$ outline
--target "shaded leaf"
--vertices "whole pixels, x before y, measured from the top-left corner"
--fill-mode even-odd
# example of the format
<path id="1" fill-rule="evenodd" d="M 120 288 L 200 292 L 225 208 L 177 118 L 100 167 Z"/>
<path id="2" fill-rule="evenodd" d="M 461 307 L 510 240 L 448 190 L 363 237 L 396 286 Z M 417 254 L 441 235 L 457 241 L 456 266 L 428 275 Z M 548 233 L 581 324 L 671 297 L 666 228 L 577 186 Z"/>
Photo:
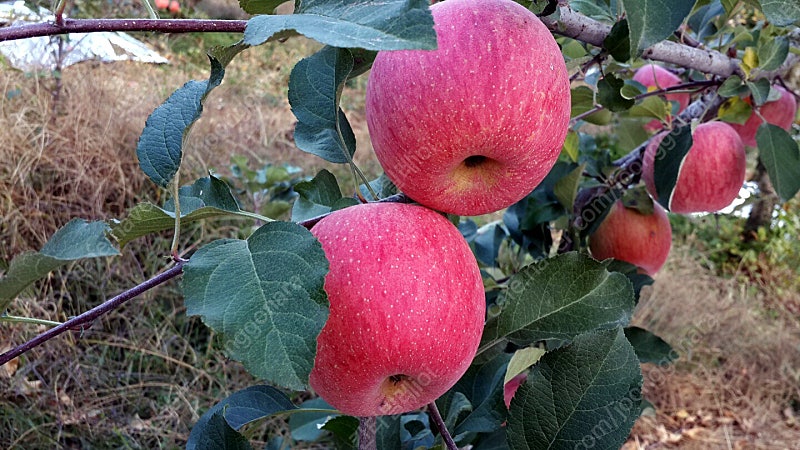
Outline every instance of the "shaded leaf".
<path id="1" fill-rule="evenodd" d="M 572 211 L 575 200 L 582 177 L 583 172 L 587 165 L 584 163 L 574 169 L 567 175 L 559 179 L 554 186 L 554 194 L 566 211 Z"/>
<path id="2" fill-rule="evenodd" d="M 637 55 L 647 48 L 669 37 L 681 24 L 691 11 L 696 0 L 622 0 L 627 15 L 630 31 L 630 47 Z"/>
<path id="3" fill-rule="evenodd" d="M 745 95 L 749 93 L 749 89 L 743 82 L 741 78 L 737 75 L 732 75 L 724 81 L 722 85 L 718 89 L 718 94 L 723 97 L 728 97 L 741 96 Z"/>
<path id="4" fill-rule="evenodd" d="M 760 67 L 763 70 L 768 71 L 777 69 L 782 65 L 788 55 L 789 49 L 789 42 L 785 37 L 779 36 L 768 41 L 758 49 L 758 56 Z"/>
<path id="5" fill-rule="evenodd" d="M 737 96 L 735 96 L 726 100 L 720 107 L 718 111 L 718 118 L 723 121 L 730 123 L 744 124 L 749 118 L 753 112 L 751 105 Z"/>
<path id="6" fill-rule="evenodd" d="M 624 332 L 626 337 L 631 344 L 638 358 L 641 363 L 651 363 L 659 365 L 665 365 L 677 358 L 677 354 L 668 343 L 658 336 L 647 330 L 639 327 L 631 326 L 625 328 Z"/>
<path id="7" fill-rule="evenodd" d="M 0 281 L 0 314 L 6 309 L 15 297 L 33 282 L 43 277 L 53 270 L 69 262 L 81 259 L 120 255 L 119 252 L 109 240 L 106 235 L 109 230 L 108 225 L 101 221 L 90 222 L 75 218 L 54 233 L 39 252 L 25 252 L 13 258 Z"/>
<path id="8" fill-rule="evenodd" d="M 248 423 L 277 414 L 293 411 L 297 409 L 285 394 L 270 386 L 259 385 L 249 387 L 234 393 L 212 407 L 201 417 L 192 429 L 186 446 L 186 450 L 250 448 L 249 444 L 245 446 L 238 447 L 245 438 L 237 432 L 241 427 Z"/>
<path id="9" fill-rule="evenodd" d="M 800 150 L 797 143 L 787 131 L 778 126 L 765 122 L 760 125 L 756 134 L 756 141 L 758 145 L 760 159 L 764 165 L 776 191 L 783 201 L 787 201 L 795 196 L 800 189 Z"/>
<path id="10" fill-rule="evenodd" d="M 800 21 L 800 4 L 795 0 L 760 0 L 762 10 L 769 21 L 778 26 L 787 26 Z"/>
<path id="11" fill-rule="evenodd" d="M 632 117 L 654 118 L 664 122 L 671 112 L 671 107 L 670 103 L 658 96 L 651 96 L 645 98 L 630 109 L 629 114 Z"/>
<path id="12" fill-rule="evenodd" d="M 433 21 L 426 0 L 387 0 L 380 2 L 361 0 L 346 2 L 335 0 L 309 0 L 297 3 L 297 8 L 293 15 L 267 15 L 257 16 L 249 20 L 244 33 L 244 42 L 250 45 L 260 45 L 279 32 L 292 30 L 325 44 L 337 47 L 375 50 L 432 49 L 436 48 L 436 37 L 433 27 Z"/>
<path id="13" fill-rule="evenodd" d="M 527 382 L 521 385 L 510 405 L 507 434 L 510 448 L 527 450 L 535 448 L 563 449 L 574 448 L 618 449 L 623 445 L 640 411 L 642 377 L 639 363 L 621 328 L 579 335 L 572 344 L 544 355 L 528 376 Z"/>
<path id="14" fill-rule="evenodd" d="M 676 128 L 672 130 L 661 140 L 654 159 L 654 183 L 659 203 L 668 210 L 677 180 L 684 161 L 693 143 L 691 132 L 691 126 L 687 124 Z"/>
<path id="15" fill-rule="evenodd" d="M 355 198 L 343 198 L 337 181 L 334 175 L 327 170 L 323 169 L 311 180 L 299 183 L 294 186 L 294 189 L 299 195 L 294 204 L 292 210 L 292 221 L 298 222 L 316 217 L 347 206 L 351 206 L 360 203 Z"/>
<path id="16" fill-rule="evenodd" d="M 321 398 L 313 398 L 302 403 L 299 409 L 289 417 L 289 426 L 292 438 L 299 441 L 315 441 L 323 436 L 325 432 L 322 427 L 326 423 L 335 417 L 339 416 L 335 409 Z M 307 408 L 311 411 L 302 411 Z"/>
<path id="17" fill-rule="evenodd" d="M 212 175 L 197 180 L 192 185 L 181 187 L 179 191 L 181 211 L 181 225 L 202 219 L 225 216 L 238 216 L 252 218 L 252 214 L 241 210 L 227 183 Z M 121 221 L 115 221 L 111 223 L 110 233 L 122 247 L 136 238 L 160 231 L 172 229 L 175 221 L 174 202 L 171 198 L 165 203 L 164 209 L 147 202 L 138 204 L 130 210 L 127 217 Z"/>
<path id="18" fill-rule="evenodd" d="M 761 106 L 769 100 L 769 96 L 771 89 L 771 85 L 769 80 L 765 79 L 760 79 L 752 82 L 748 81 L 746 84 L 750 91 L 754 102 L 757 106 Z"/>
<path id="19" fill-rule="evenodd" d="M 357 446 L 356 438 L 359 425 L 359 421 L 356 417 L 342 415 L 333 418 L 325 423 L 321 428 L 332 433 L 337 450 L 355 450 Z"/>
<path id="20" fill-rule="evenodd" d="M 634 294 L 631 284 L 623 274 L 606 271 L 605 266 L 586 255 L 573 252 L 559 255 L 525 267 L 512 277 L 506 290 L 498 301 L 501 308 L 499 315 L 487 321 L 479 350 L 481 352 L 509 341 L 520 346 L 526 346 L 539 341 L 550 339 L 570 340 L 579 334 L 599 329 L 607 329 L 627 324 L 630 319 L 634 305 Z"/>
<path id="21" fill-rule="evenodd" d="M 183 142 L 191 127 L 201 114 L 205 100 L 210 91 L 220 85 L 225 73 L 225 67 L 235 55 L 246 49 L 247 45 L 239 43 L 229 47 L 212 49 L 209 53 L 211 72 L 208 81 L 191 80 L 178 89 L 161 105 L 154 110 L 147 118 L 144 129 L 138 141 L 136 153 L 141 169 L 153 182 L 162 187 L 167 187 L 179 169 L 182 158 Z"/>
<path id="22" fill-rule="evenodd" d="M 627 19 L 622 19 L 614 24 L 603 42 L 603 47 L 608 50 L 612 57 L 619 62 L 625 63 L 629 60 L 631 55 L 630 50 L 630 42 L 629 29 Z"/>
<path id="23" fill-rule="evenodd" d="M 188 315 L 199 315 L 208 326 L 223 335 L 224 347 L 230 357 L 242 362 L 247 370 L 254 375 L 290 389 L 301 390 L 306 388 L 316 351 L 316 338 L 328 317 L 327 300 L 323 287 L 328 264 L 320 244 L 307 229 L 295 224 L 284 222 L 272 222 L 261 227 L 246 240 L 224 239 L 215 241 L 198 250 L 185 266 L 182 286 Z"/>
<path id="24" fill-rule="evenodd" d="M 351 127 L 339 105 L 341 91 L 353 68 L 353 58 L 350 50 L 330 47 L 325 48 L 297 63 L 290 74 L 288 98 L 294 114 L 298 120 L 294 136 L 296 145 L 302 150 L 334 163 L 349 163 L 356 148 L 355 137 Z"/>
<path id="25" fill-rule="evenodd" d="M 249 14 L 272 14 L 277 7 L 288 0 L 239 0 L 239 5 L 243 10 Z"/>
<path id="26" fill-rule="evenodd" d="M 595 107 L 594 100 L 594 92 L 589 86 L 579 86 L 571 89 L 571 118 L 580 115 L 590 110 Z M 613 114 L 607 110 L 601 110 L 583 118 L 584 121 L 598 125 L 606 125 L 612 120 Z"/>
<path id="27" fill-rule="evenodd" d="M 602 79 L 598 81 L 598 90 L 597 101 L 607 109 L 613 112 L 619 112 L 624 111 L 630 108 L 635 104 L 635 100 L 626 98 L 621 94 L 621 90 L 624 86 L 624 81 L 616 77 L 612 74 L 606 74 Z"/>

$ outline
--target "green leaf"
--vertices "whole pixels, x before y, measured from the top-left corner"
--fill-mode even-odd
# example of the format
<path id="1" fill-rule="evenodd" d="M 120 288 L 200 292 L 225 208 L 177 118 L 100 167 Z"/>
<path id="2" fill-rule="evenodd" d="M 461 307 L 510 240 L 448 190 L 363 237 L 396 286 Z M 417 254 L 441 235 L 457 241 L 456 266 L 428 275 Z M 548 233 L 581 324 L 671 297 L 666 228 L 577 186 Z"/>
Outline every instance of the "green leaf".
<path id="1" fill-rule="evenodd" d="M 606 74 L 602 79 L 598 81 L 598 90 L 597 101 L 607 109 L 613 112 L 619 112 L 624 111 L 630 108 L 635 104 L 635 100 L 626 98 L 621 94 L 621 90 L 624 86 L 624 81 L 616 77 L 612 74 Z"/>
<path id="2" fill-rule="evenodd" d="M 734 10 L 734 9 L 739 2 L 741 0 L 721 0 L 721 5 L 722 5 L 727 16 L 730 17 Z"/>
<path id="3" fill-rule="evenodd" d="M 399 414 L 394 416 L 381 416 L 377 417 L 376 431 L 377 429 L 376 443 L 378 449 L 399 449 L 401 445 L 400 438 L 400 418 Z"/>
<path id="4" fill-rule="evenodd" d="M 23 253 L 13 258 L 4 275 L 0 280 L 0 314 L 6 309 L 15 297 L 33 282 L 43 277 L 53 270 L 69 262 L 81 259 L 120 255 L 119 252 L 109 240 L 106 235 L 109 230 L 108 225 L 101 221 L 89 222 L 82 219 L 73 219 L 53 234 L 39 252 L 29 252 Z"/>
<path id="5" fill-rule="evenodd" d="M 757 106 L 761 106 L 769 100 L 769 96 L 771 88 L 770 81 L 766 79 L 759 79 L 752 82 L 748 81 L 746 84 L 752 94 L 753 100 Z"/>
<path id="6" fill-rule="evenodd" d="M 291 436 L 294 440 L 312 442 L 322 437 L 326 433 L 321 427 L 329 420 L 339 415 L 330 405 L 321 398 L 313 398 L 302 403 L 299 410 L 291 415 L 289 419 L 289 427 L 291 431 Z M 307 408 L 310 411 L 302 411 Z"/>
<path id="7" fill-rule="evenodd" d="M 522 373 L 530 367 L 537 363 L 546 352 L 544 349 L 537 347 L 528 347 L 518 350 L 514 353 L 508 365 L 503 384 L 507 383 L 516 376 Z"/>
<path id="8" fill-rule="evenodd" d="M 552 14 L 557 11 L 558 5 L 558 0 L 534 0 L 530 1 L 525 1 L 521 3 L 531 11 L 538 16 L 547 16 Z"/>
<path id="9" fill-rule="evenodd" d="M 652 285 L 654 283 L 654 279 L 647 275 L 639 272 L 639 268 L 631 263 L 619 260 L 614 260 L 607 266 L 607 270 L 621 273 L 627 277 L 631 283 L 632 283 L 635 295 L 635 301 L 638 305 L 641 291 L 644 286 Z"/>
<path id="10" fill-rule="evenodd" d="M 669 37 L 681 24 L 691 11 L 696 0 L 622 0 L 627 15 L 630 31 L 630 48 L 635 51 L 637 55 L 649 47 Z"/>
<path id="11" fill-rule="evenodd" d="M 780 67 L 787 58 L 789 50 L 789 41 L 784 37 L 780 36 L 768 41 L 758 49 L 758 57 L 761 69 L 767 71 L 774 70 Z"/>
<path id="12" fill-rule="evenodd" d="M 334 175 L 323 168 L 311 181 L 302 182 L 295 185 L 294 189 L 299 195 L 294 204 L 292 211 L 292 220 L 298 222 L 322 215 L 341 208 L 359 203 L 355 198 L 343 198 L 337 181 Z"/>
<path id="13" fill-rule="evenodd" d="M 658 199 L 657 200 L 665 209 L 669 209 L 673 192 L 683 163 L 693 143 L 691 132 L 691 126 L 687 124 L 688 125 L 677 127 L 664 136 L 659 145 L 654 160 L 654 183 Z"/>
<path id="14" fill-rule="evenodd" d="M 724 81 L 722 85 L 718 89 L 718 94 L 723 97 L 743 96 L 749 93 L 749 89 L 743 82 L 741 78 L 737 75 L 732 75 Z"/>
<path id="15" fill-rule="evenodd" d="M 363 197 L 369 201 L 374 201 L 394 195 L 398 193 L 398 189 L 393 183 L 385 174 L 381 174 L 379 177 L 369 182 L 373 192 L 378 196 L 374 198 L 368 189 L 363 184 L 358 187 Z"/>
<path id="16" fill-rule="evenodd" d="M 756 141 L 758 145 L 760 159 L 764 165 L 776 191 L 783 201 L 787 201 L 795 196 L 800 189 L 800 150 L 797 143 L 787 131 L 778 126 L 765 122 L 760 125 L 756 134 Z"/>
<path id="17" fill-rule="evenodd" d="M 499 315 L 489 320 L 485 327 L 479 352 L 509 341 L 520 346 L 526 346 L 539 341 L 550 339 L 570 340 L 579 334 L 599 329 L 607 329 L 627 324 L 630 319 L 634 305 L 634 293 L 630 282 L 621 273 L 609 273 L 604 265 L 583 254 L 565 253 L 525 267 L 511 278 L 507 290 L 502 293 L 498 303 L 501 308 Z"/>
<path id="18" fill-rule="evenodd" d="M 279 32 L 292 30 L 325 44 L 337 47 L 373 50 L 436 49 L 436 37 L 433 27 L 433 21 L 427 0 L 387 0 L 378 2 L 363 0 L 344 2 L 337 0 L 308 0 L 296 3 L 297 7 L 293 15 L 268 15 L 256 16 L 249 20 L 244 33 L 244 42 L 250 45 L 260 45 Z"/>
<path id="19" fill-rule="evenodd" d="M 579 86 L 571 90 L 571 118 L 591 110 L 594 106 L 594 93 L 590 87 L 586 86 Z M 585 117 L 583 120 L 596 125 L 605 125 L 609 123 L 614 116 L 609 110 L 602 110 Z"/>
<path id="20" fill-rule="evenodd" d="M 631 344 L 638 358 L 641 363 L 651 363 L 659 365 L 665 365 L 677 358 L 677 354 L 668 343 L 658 336 L 647 330 L 639 327 L 631 326 L 625 328 L 624 332 L 626 337 Z"/>
<path id="21" fill-rule="evenodd" d="M 748 120 L 752 113 L 752 106 L 748 103 L 737 96 L 729 98 L 719 107 L 717 117 L 721 120 L 730 123 L 744 124 Z"/>
<path id="22" fill-rule="evenodd" d="M 504 378 L 510 358 L 509 354 L 502 353 L 483 364 L 473 364 L 451 390 L 446 393 L 436 401 L 443 416 L 458 416 L 454 426 L 447 426 L 456 441 L 460 440 L 469 433 L 484 433 L 493 431 L 501 426 L 507 417 L 507 411 L 503 401 L 503 394 Z M 459 399 L 467 399 L 467 405 L 472 408 L 461 408 L 457 406 L 463 403 Z"/>
<path id="23" fill-rule="evenodd" d="M 328 265 L 320 244 L 307 229 L 295 224 L 284 222 L 272 222 L 261 227 L 246 240 L 225 239 L 212 242 L 196 252 L 185 266 L 182 286 L 188 315 L 199 315 L 208 326 L 223 335 L 224 345 L 230 357 L 242 362 L 251 374 L 286 388 L 298 390 L 305 389 L 316 352 L 316 339 L 328 317 L 327 300 L 323 287 Z"/>
<path id="24" fill-rule="evenodd" d="M 640 411 L 642 377 L 639 363 L 633 349 L 620 328 L 577 336 L 572 344 L 544 355 L 528 376 L 527 382 L 521 385 L 511 403 L 508 422 L 507 437 L 511 449 L 571 449 L 579 447 L 597 449 L 619 449 L 625 441 Z"/>
<path id="25" fill-rule="evenodd" d="M 571 162 L 577 162 L 579 155 L 579 147 L 580 139 L 577 132 L 573 131 L 569 131 L 566 137 L 562 150 L 569 158 Z"/>
<path id="26" fill-rule="evenodd" d="M 190 434 L 190 439 L 186 446 L 186 450 L 252 450 L 252 447 L 244 436 L 228 425 L 223 416 L 223 411 L 217 410 L 201 425 L 198 423 L 192 431 L 192 435 L 199 425 L 200 427 L 199 437 L 193 439 Z"/>
<path id="27" fill-rule="evenodd" d="M 614 24 L 609 33 L 604 40 L 603 45 L 615 60 L 622 63 L 626 62 L 631 58 L 629 30 L 627 19 L 623 19 Z"/>
<path id="28" fill-rule="evenodd" d="M 195 121 L 200 118 L 207 95 L 222 82 L 225 72 L 225 67 L 234 56 L 249 46 L 239 43 L 229 47 L 212 49 L 209 53 L 211 72 L 209 79 L 204 81 L 191 80 L 178 89 L 161 105 L 154 110 L 146 120 L 145 127 L 138 141 L 136 150 L 140 168 L 153 182 L 162 187 L 167 187 L 180 167 L 184 140 Z"/>
<path id="29" fill-rule="evenodd" d="M 762 10 L 769 21 L 778 26 L 787 26 L 800 21 L 800 4 L 795 0 L 760 0 Z"/>
<path id="30" fill-rule="evenodd" d="M 359 420 L 351 416 L 337 416 L 327 421 L 321 428 L 332 433 L 337 450 L 357 450 L 356 438 L 359 425 Z"/>
<path id="31" fill-rule="evenodd" d="M 295 130 L 295 144 L 302 150 L 334 163 L 349 163 L 356 148 L 355 137 L 351 127 L 339 105 L 341 91 L 353 68 L 353 57 L 349 50 L 325 46 L 322 50 L 296 64 L 290 75 L 288 97 L 292 110 L 298 121 Z"/>
<path id="32" fill-rule="evenodd" d="M 202 219 L 232 215 L 252 218 L 252 214 L 241 210 L 228 185 L 213 174 L 208 177 L 200 178 L 191 185 L 181 187 L 179 191 L 182 225 Z M 120 247 L 141 236 L 174 228 L 175 219 L 174 203 L 172 198 L 165 203 L 164 209 L 147 202 L 139 204 L 129 211 L 128 216 L 121 221 L 114 221 L 111 225 L 110 233 L 119 243 Z"/>
<path id="33" fill-rule="evenodd" d="M 272 14 L 277 7 L 288 0 L 239 0 L 239 4 L 242 9 L 249 14 Z"/>
<path id="34" fill-rule="evenodd" d="M 645 98 L 639 103 L 634 106 L 630 109 L 629 114 L 632 117 L 654 118 L 664 122 L 671 112 L 671 104 L 658 96 L 651 96 Z"/>
<path id="35" fill-rule="evenodd" d="M 554 193 L 559 202 L 563 205 L 566 211 L 572 211 L 576 196 L 577 196 L 578 188 L 582 179 L 582 175 L 587 165 L 584 163 L 574 169 L 567 175 L 559 179 L 554 186 Z"/>
<path id="36" fill-rule="evenodd" d="M 247 449 L 251 448 L 243 436 L 236 431 L 251 422 L 278 414 L 298 410 L 285 394 L 272 387 L 263 385 L 257 385 L 235 392 L 208 410 L 198 421 L 192 429 L 186 445 L 186 450 L 213 449 Z"/>

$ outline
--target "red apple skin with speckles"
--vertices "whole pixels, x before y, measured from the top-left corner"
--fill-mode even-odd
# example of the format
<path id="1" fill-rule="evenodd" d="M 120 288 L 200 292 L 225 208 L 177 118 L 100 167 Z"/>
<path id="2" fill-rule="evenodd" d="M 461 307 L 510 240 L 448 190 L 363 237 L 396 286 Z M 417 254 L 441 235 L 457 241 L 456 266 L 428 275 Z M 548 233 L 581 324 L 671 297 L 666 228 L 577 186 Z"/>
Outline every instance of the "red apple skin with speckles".
<path id="1" fill-rule="evenodd" d="M 438 42 L 438 50 L 383 51 L 378 53 L 369 76 L 366 98 L 366 116 L 372 144 L 387 176 L 405 193 L 419 203 L 439 211 L 470 216 L 498 211 L 523 198 L 539 184 L 555 163 L 566 136 L 571 107 L 568 73 L 558 45 L 548 30 L 532 12 L 510 0 L 449 0 L 431 6 Z"/>
<path id="2" fill-rule="evenodd" d="M 730 205 L 738 195 L 745 179 L 746 157 L 743 143 L 736 131 L 727 123 L 716 121 L 699 124 L 692 134 L 693 144 L 683 163 L 678 177 L 670 206 L 672 212 L 683 214 L 702 212 L 716 212 Z M 654 136 L 647 145 L 643 159 L 642 176 L 650 196 L 657 197 L 654 179 L 654 164 L 658 148 L 666 133 Z"/>
<path id="3" fill-rule="evenodd" d="M 682 82 L 681 78 L 671 72 L 663 67 L 653 64 L 647 64 L 636 71 L 632 79 L 649 88 L 656 89 L 663 89 L 678 85 Z M 688 106 L 690 99 L 690 93 L 673 92 L 663 95 L 667 101 L 675 101 L 679 103 L 679 112 L 684 110 Z M 649 131 L 655 131 L 663 127 L 662 123 L 658 120 L 654 120 L 645 125 L 645 129 Z"/>
<path id="4" fill-rule="evenodd" d="M 324 285 L 330 301 L 330 315 L 318 338 L 315 363 L 310 376 L 310 386 L 327 402 L 345 414 L 356 416 L 371 416 L 397 414 L 417 409 L 436 399 L 453 386 L 471 364 L 479 344 L 485 319 L 485 296 L 478 265 L 468 245 L 455 226 L 438 213 L 418 205 L 390 203 L 370 203 L 335 211 L 310 230 L 320 241 L 331 266 Z"/>
<path id="5" fill-rule="evenodd" d="M 589 247 L 593 257 L 598 260 L 612 258 L 630 263 L 638 267 L 645 273 L 652 276 L 663 266 L 667 259 L 671 248 L 672 237 L 671 226 L 666 211 L 658 204 L 654 202 L 654 210 L 652 214 L 644 214 L 635 209 L 625 207 L 620 199 L 611 208 L 604 220 L 590 237 Z"/>
<path id="6" fill-rule="evenodd" d="M 796 117 L 798 107 L 794 96 L 781 86 L 772 86 L 781 93 L 781 97 L 777 100 L 763 104 L 759 109 L 760 114 L 767 122 L 788 130 L 790 129 Z M 758 128 L 763 122 L 762 118 L 754 112 L 752 114 L 744 124 L 730 124 L 738 133 L 745 145 L 752 147 L 756 147 L 757 143 L 755 138 Z M 748 101 L 752 102 L 752 98 L 748 98 Z"/>

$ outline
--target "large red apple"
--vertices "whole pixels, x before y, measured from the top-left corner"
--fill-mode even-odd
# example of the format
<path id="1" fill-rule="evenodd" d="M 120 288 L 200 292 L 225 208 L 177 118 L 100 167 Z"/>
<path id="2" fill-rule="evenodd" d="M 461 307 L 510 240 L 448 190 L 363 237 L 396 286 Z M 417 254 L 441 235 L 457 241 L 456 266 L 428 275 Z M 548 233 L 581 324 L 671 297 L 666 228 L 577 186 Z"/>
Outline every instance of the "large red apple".
<path id="1" fill-rule="evenodd" d="M 322 398 L 345 414 L 357 416 L 372 416 L 404 413 L 430 403 L 451 388 L 471 364 L 480 341 L 485 315 L 485 295 L 477 262 L 469 247 L 457 229 L 445 218 L 432 210 L 416 205 L 389 203 L 375 203 L 355 206 L 334 212 L 311 229 L 320 242 L 331 266 L 324 285 L 330 301 L 330 315 L 318 338 L 316 360 L 310 376 L 310 385 Z"/>
<path id="2" fill-rule="evenodd" d="M 781 93 L 781 97 L 777 100 L 763 104 L 759 109 L 760 114 L 767 122 L 789 130 L 796 117 L 797 111 L 797 104 L 793 95 L 782 87 L 777 85 L 772 87 Z M 757 147 L 755 136 L 758 128 L 763 122 L 762 118 L 754 112 L 752 114 L 744 124 L 730 124 L 736 130 L 745 145 L 752 147 Z M 752 102 L 752 98 L 748 98 L 748 102 Z"/>
<path id="3" fill-rule="evenodd" d="M 738 195 L 745 179 L 746 157 L 742 141 L 732 127 L 726 123 L 717 121 L 700 124 L 692 133 L 693 143 L 681 167 L 670 206 L 672 212 L 684 214 L 699 212 L 715 212 L 729 206 Z M 660 142 L 667 136 L 666 132 L 654 137 L 647 145 L 643 159 L 642 176 L 648 191 L 653 197 L 657 198 L 654 180 L 654 164 Z"/>
<path id="4" fill-rule="evenodd" d="M 672 236 L 671 227 L 665 210 L 657 203 L 653 203 L 654 209 L 652 214 L 644 214 L 636 209 L 625 207 L 622 201 L 618 200 L 611 208 L 604 220 L 590 237 L 590 250 L 593 257 L 598 260 L 612 258 L 627 262 L 639 267 L 645 273 L 652 276 L 661 268 L 666 261 L 671 248 Z"/>
<path id="5" fill-rule="evenodd" d="M 404 192 L 419 203 L 437 210 L 462 215 L 477 215 L 497 211 L 515 203 L 533 190 L 549 172 L 560 152 L 566 135 L 571 108 L 568 74 L 558 45 L 548 30 L 532 12 L 510 0 L 450 0 L 430 6 L 439 43 L 436 51 L 379 51 L 370 73 L 366 97 L 366 115 L 372 144 L 387 176 Z"/>
<path id="6" fill-rule="evenodd" d="M 650 89 L 657 90 L 679 85 L 682 81 L 679 77 L 661 66 L 653 64 L 648 64 L 638 69 L 634 74 L 633 80 L 638 82 Z M 667 101 L 675 101 L 679 103 L 679 112 L 686 108 L 690 100 L 690 93 L 673 92 L 664 95 Z M 663 127 L 659 120 L 653 120 L 644 126 L 649 131 L 654 131 Z"/>

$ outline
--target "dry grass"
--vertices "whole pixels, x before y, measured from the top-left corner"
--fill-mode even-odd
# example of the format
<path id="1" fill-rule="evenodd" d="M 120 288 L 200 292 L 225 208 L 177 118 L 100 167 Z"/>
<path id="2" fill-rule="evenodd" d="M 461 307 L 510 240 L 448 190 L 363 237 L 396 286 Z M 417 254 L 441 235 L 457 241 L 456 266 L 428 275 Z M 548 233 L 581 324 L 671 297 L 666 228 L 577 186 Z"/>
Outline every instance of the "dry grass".
<path id="1" fill-rule="evenodd" d="M 674 366 L 661 367 L 645 366 L 645 395 L 657 408 L 657 416 L 641 418 L 634 431 L 637 445 L 631 442 L 628 448 L 742 449 L 800 449 L 800 425 L 797 408 L 800 401 L 800 318 L 765 307 L 776 299 L 765 300 L 763 292 L 737 282 L 712 276 L 689 257 L 687 248 L 678 248 L 648 294 L 643 297 L 635 316 L 635 322 L 661 335 L 679 352 L 680 358 Z M 785 301 L 796 302 L 800 294 L 793 292 Z"/>

